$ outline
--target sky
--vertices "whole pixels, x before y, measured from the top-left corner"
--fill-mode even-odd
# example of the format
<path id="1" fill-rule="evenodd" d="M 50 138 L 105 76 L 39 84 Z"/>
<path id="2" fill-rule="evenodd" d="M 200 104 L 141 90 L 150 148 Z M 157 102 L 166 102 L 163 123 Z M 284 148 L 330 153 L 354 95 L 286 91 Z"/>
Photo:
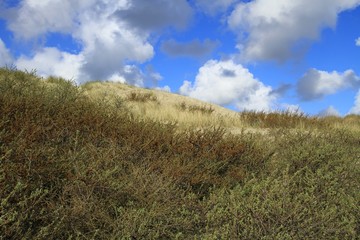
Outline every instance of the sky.
<path id="1" fill-rule="evenodd" d="M 30 71 L 35 70 L 41 77 L 56 76 L 75 81 L 78 85 L 91 81 L 108 81 L 126 83 L 141 87 L 154 88 L 188 96 L 236 110 L 273 111 L 286 110 L 303 112 L 310 115 L 335 115 L 360 114 L 360 0 L 200 0 L 0 0 L 0 67 L 9 67 Z"/>

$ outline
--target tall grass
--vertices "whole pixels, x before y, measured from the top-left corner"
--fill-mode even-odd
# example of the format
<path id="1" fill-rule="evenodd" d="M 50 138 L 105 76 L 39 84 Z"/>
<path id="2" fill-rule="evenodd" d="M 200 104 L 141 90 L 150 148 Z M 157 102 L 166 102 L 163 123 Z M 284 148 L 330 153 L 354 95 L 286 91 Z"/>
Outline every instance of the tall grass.
<path id="1" fill-rule="evenodd" d="M 293 128 L 284 126 L 279 119 L 266 124 L 267 118 L 259 125 L 269 127 L 268 135 L 243 131 L 235 135 L 218 126 L 184 129 L 173 123 L 167 124 L 137 117 L 129 109 L 117 106 L 105 99 L 92 98 L 69 81 L 57 78 L 41 79 L 34 74 L 0 68 L 0 239 L 337 239 L 358 239 L 360 231 L 360 164 L 360 133 L 347 128 L 335 127 L 324 127 L 319 119 L 312 119 L 307 131 L 298 128 L 298 116 L 286 116 L 287 121 L 294 121 Z M 359 115 L 342 119 L 357 130 L 360 120 Z M 246 120 L 248 125 L 253 125 L 252 120 Z"/>

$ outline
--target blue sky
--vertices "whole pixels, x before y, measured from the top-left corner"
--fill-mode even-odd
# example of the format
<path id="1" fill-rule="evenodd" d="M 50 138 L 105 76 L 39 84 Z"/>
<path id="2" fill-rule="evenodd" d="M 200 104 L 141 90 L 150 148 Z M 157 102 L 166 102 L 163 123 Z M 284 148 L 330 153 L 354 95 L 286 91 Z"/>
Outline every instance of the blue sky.
<path id="1" fill-rule="evenodd" d="M 333 115 L 360 114 L 360 0 L 254 0 L 250 1 L 232 0 L 45 0 L 1 0 L 0 5 L 0 66 L 14 66 L 22 70 L 35 70 L 42 76 L 54 75 L 74 80 L 78 84 L 94 80 L 121 82 L 143 87 L 156 88 L 189 96 L 237 110 L 265 110 L 297 109 L 311 115 Z"/>

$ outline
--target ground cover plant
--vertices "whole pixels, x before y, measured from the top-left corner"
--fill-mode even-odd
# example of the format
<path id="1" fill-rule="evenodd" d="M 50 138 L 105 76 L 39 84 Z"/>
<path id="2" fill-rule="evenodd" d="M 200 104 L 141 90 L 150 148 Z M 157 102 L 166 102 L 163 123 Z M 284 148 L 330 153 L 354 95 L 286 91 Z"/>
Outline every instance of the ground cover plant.
<path id="1" fill-rule="evenodd" d="M 355 115 L 339 118 L 327 118 L 323 119 L 280 113 L 264 116 L 264 112 L 239 116 L 240 125 L 267 130 L 250 132 L 244 129 L 234 134 L 219 125 L 178 129 L 180 124 L 171 120 L 167 123 L 140 118 L 132 113 L 128 108 L 121 107 L 121 100 L 117 98 L 115 105 L 107 99 L 91 98 L 82 87 L 64 79 L 52 77 L 43 79 L 32 73 L 2 68 L 0 72 L 0 239 L 340 239 L 360 239 L 360 117 Z M 131 97 L 133 102 L 158 100 L 149 95 L 138 94 Z M 216 121 L 214 113 L 209 114 L 204 111 L 203 115 Z"/>
<path id="2" fill-rule="evenodd" d="M 157 101 L 157 97 L 154 94 L 150 93 L 143 93 L 135 92 L 136 91 L 132 92 L 128 95 L 127 100 L 131 101 L 140 102 L 145 102 L 152 101 L 156 102 Z"/>
<path id="3" fill-rule="evenodd" d="M 182 102 L 176 106 L 180 109 L 178 110 L 184 111 L 195 112 L 199 112 L 205 114 L 210 114 L 214 112 L 214 110 L 211 106 L 201 105 L 203 106 L 193 105 L 188 105 L 184 102 Z"/>

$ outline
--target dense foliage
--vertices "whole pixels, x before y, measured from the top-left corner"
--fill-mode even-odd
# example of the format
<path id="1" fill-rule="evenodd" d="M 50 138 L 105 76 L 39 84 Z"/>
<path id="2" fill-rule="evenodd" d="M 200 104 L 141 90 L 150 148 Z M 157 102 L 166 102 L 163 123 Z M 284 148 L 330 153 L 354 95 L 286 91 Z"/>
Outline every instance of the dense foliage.
<path id="1" fill-rule="evenodd" d="M 352 129 L 341 128 L 341 123 L 350 120 L 338 118 L 324 120 L 283 113 L 268 115 L 261 113 L 243 113 L 238 121 L 249 121 L 248 125 L 266 128 L 266 132 L 242 132 L 233 135 L 219 127 L 179 130 L 176 123 L 161 123 L 137 118 L 120 104 L 112 105 L 105 101 L 93 101 L 71 82 L 53 77 L 42 79 L 32 73 L 0 68 L 0 239 L 339 239 L 359 239 L 360 230 L 360 116 L 351 116 Z M 131 101 L 157 101 L 152 96 L 142 97 L 133 93 Z M 207 116 L 212 113 L 205 108 Z M 300 124 L 308 127 L 298 128 Z"/>

